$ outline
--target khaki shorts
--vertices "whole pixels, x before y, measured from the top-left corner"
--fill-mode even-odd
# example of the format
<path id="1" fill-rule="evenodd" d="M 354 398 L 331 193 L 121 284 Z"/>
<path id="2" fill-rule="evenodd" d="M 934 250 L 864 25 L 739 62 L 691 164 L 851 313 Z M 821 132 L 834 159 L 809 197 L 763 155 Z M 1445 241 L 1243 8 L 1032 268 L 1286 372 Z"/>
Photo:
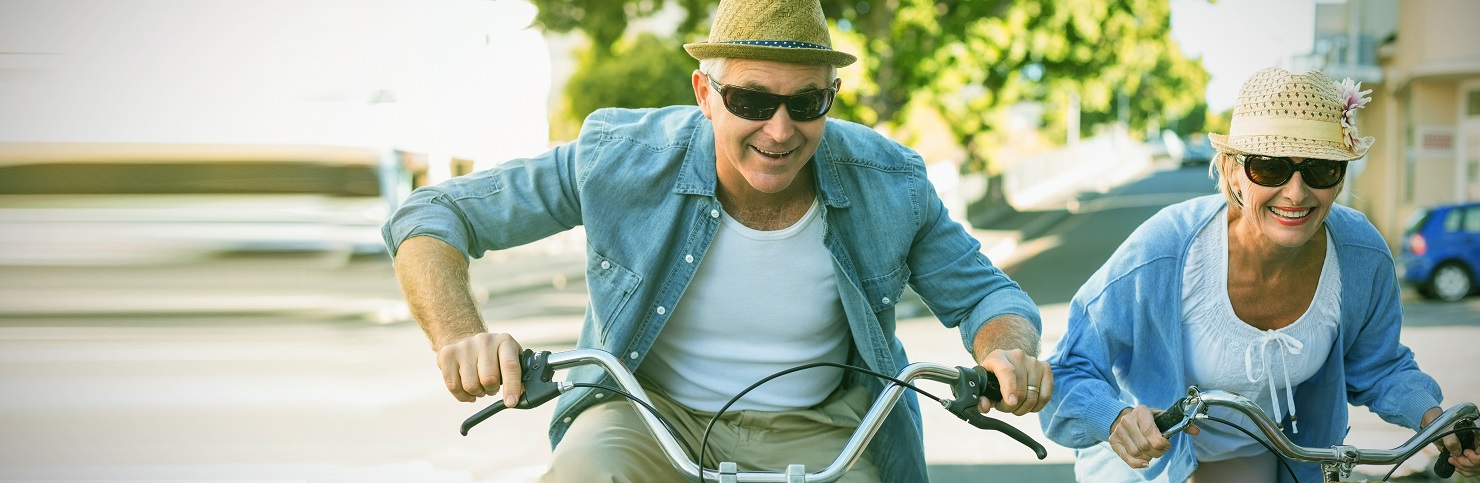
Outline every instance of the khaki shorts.
<path id="1" fill-rule="evenodd" d="M 832 463 L 859 424 L 871 402 L 865 387 L 857 386 L 836 391 L 816 407 L 801 410 L 774 412 L 749 410 L 729 411 L 711 429 L 704 453 L 704 466 L 717 469 L 720 461 L 735 461 L 741 471 L 761 471 L 784 472 L 788 464 L 804 464 L 808 473 L 820 471 Z M 690 482 L 671 463 L 636 411 L 644 410 L 617 395 L 614 400 L 593 406 L 580 414 L 554 450 L 549 470 L 540 482 Z M 643 384 L 651 403 L 675 428 L 678 434 L 697 452 L 702 434 L 714 413 L 693 410 L 674 402 L 648 384 Z M 878 482 L 876 467 L 861 456 L 840 481 L 850 483 Z"/>

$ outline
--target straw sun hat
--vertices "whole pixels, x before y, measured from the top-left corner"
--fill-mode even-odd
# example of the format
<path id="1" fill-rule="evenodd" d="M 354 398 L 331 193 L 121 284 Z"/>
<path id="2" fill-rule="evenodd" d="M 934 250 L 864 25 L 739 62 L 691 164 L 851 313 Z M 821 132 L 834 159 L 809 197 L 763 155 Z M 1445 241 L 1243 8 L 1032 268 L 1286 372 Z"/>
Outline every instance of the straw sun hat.
<path id="1" fill-rule="evenodd" d="M 686 51 L 696 59 L 721 58 L 743 58 L 798 63 L 823 63 L 841 67 L 851 64 L 857 59 L 852 55 L 832 49 L 827 24 L 818 0 L 722 0 L 717 8 L 713 25 L 707 42 L 685 44 Z"/>
<path id="2" fill-rule="evenodd" d="M 1297 76 L 1277 67 L 1258 71 L 1243 84 L 1233 112 L 1228 135 L 1210 134 L 1212 145 L 1222 153 L 1299 157 L 1347 161 L 1361 158 L 1373 142 L 1373 137 L 1358 137 L 1355 125 L 1355 111 L 1363 107 L 1371 99 L 1364 96 L 1372 91 L 1360 91 L 1360 83 L 1354 84 L 1349 78 L 1338 84 L 1317 70 Z"/>

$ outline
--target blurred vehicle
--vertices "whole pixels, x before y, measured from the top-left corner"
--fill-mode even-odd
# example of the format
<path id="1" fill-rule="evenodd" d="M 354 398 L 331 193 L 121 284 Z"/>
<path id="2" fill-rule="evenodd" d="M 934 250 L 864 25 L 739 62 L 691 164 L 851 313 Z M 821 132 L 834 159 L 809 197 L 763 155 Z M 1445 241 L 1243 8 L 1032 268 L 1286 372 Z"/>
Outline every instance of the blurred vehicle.
<path id="1" fill-rule="evenodd" d="M 1178 160 L 1182 157 L 1185 147 L 1181 139 L 1173 131 L 1167 130 L 1162 130 L 1159 136 L 1148 137 L 1146 144 L 1149 150 L 1153 162 Z"/>
<path id="2" fill-rule="evenodd" d="M 331 260 L 384 253 L 378 229 L 411 184 L 396 155 L 369 148 L 322 146 L 152 144 L 72 144 L 4 143 L 0 145 L 0 233 L 0 265 L 110 265 L 186 261 L 200 258 L 249 254 L 294 254 Z"/>
<path id="3" fill-rule="evenodd" d="M 1449 301 L 1456 301 L 1475 291 L 1477 273 L 1480 273 L 1480 201 L 1422 208 L 1415 212 L 1404 235 L 1401 250 L 1404 281 L 1416 287 L 1419 293 L 1427 298 Z"/>
<path id="4" fill-rule="evenodd" d="M 1181 166 L 1200 166 L 1207 167 L 1216 153 L 1215 149 L 1211 144 L 1210 140 L 1206 135 L 1200 134 L 1196 134 L 1187 141 L 1185 149 L 1181 158 Z"/>

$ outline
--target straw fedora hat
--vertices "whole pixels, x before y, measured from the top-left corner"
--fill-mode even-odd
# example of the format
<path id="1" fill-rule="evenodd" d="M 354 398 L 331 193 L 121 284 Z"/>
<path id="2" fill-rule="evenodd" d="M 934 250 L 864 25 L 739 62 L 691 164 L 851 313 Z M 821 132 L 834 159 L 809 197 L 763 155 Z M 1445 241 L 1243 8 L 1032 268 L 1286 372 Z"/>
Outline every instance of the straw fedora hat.
<path id="1" fill-rule="evenodd" d="M 707 42 L 685 44 L 684 49 L 697 60 L 712 58 L 738 58 L 768 60 L 797 63 L 822 63 L 843 67 L 857 61 L 855 56 L 832 49 L 828 28 L 819 0 L 720 0 Z"/>
<path id="2" fill-rule="evenodd" d="M 1210 140 L 1218 151 L 1228 154 L 1247 154 L 1298 157 L 1348 161 L 1363 157 L 1374 139 L 1358 137 L 1355 125 L 1355 110 L 1363 107 L 1370 99 L 1362 96 L 1371 91 L 1359 92 L 1360 84 L 1353 84 L 1349 78 L 1338 84 L 1319 71 L 1298 75 L 1276 68 L 1268 68 L 1257 72 L 1243 84 L 1233 112 L 1228 135 L 1210 134 Z"/>

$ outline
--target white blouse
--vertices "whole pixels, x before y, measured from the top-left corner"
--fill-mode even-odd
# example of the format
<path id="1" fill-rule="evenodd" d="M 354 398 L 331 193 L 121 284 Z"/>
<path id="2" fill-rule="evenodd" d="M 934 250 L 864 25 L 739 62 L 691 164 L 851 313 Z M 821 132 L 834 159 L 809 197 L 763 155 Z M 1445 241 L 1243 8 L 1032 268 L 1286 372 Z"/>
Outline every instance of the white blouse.
<path id="1" fill-rule="evenodd" d="M 1335 249 L 1328 232 L 1326 253 L 1314 298 L 1306 312 L 1290 325 L 1276 330 L 1260 330 L 1238 319 L 1228 295 L 1228 240 L 1226 207 L 1223 213 L 1201 230 L 1191 247 L 1184 271 L 1182 316 L 1184 327 L 1186 382 L 1203 390 L 1221 390 L 1246 396 L 1283 425 L 1281 398 L 1289 412 L 1292 431 L 1297 432 L 1293 388 L 1313 376 L 1325 362 L 1336 339 L 1340 309 L 1340 271 Z M 1199 461 L 1216 461 L 1255 455 L 1268 450 L 1236 429 L 1217 422 L 1198 424 L 1201 434 L 1192 438 L 1195 453 Z M 1209 409 L 1209 415 L 1233 422 L 1257 434 L 1257 430 L 1249 418 L 1231 409 L 1218 407 Z"/>

